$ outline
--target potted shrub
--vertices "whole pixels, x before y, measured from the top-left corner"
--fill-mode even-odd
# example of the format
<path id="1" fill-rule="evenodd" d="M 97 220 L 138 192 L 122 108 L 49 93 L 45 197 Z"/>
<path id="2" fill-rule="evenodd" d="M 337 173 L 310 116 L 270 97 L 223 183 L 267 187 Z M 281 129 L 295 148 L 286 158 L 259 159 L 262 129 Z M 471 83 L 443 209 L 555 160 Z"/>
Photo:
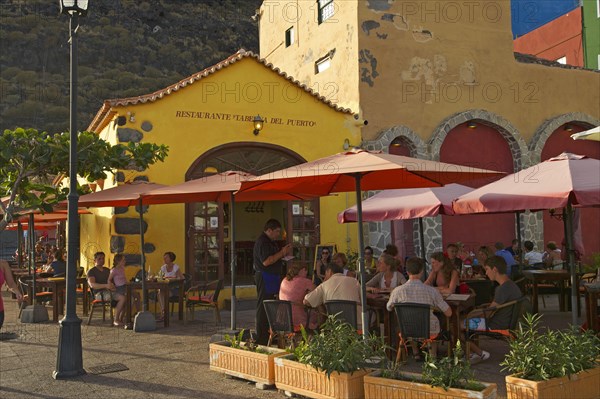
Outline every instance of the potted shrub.
<path id="1" fill-rule="evenodd" d="M 429 398 L 496 398 L 497 388 L 496 384 L 478 382 L 474 380 L 473 373 L 470 367 L 470 363 L 465 359 L 459 341 L 451 356 L 434 359 L 427 354 L 423 367 L 423 374 L 401 372 L 397 363 L 386 369 L 373 372 L 364 378 L 365 399 L 370 399 Z"/>
<path id="2" fill-rule="evenodd" d="M 210 370 L 216 371 L 247 380 L 252 381 L 256 383 L 257 388 L 263 389 L 269 385 L 273 385 L 275 381 L 274 370 L 274 358 L 287 354 L 286 350 L 257 345 L 251 337 L 245 342 L 243 341 L 244 329 L 236 336 L 231 337 L 225 334 L 225 341 L 223 341 L 209 344 L 209 356 Z"/>
<path id="3" fill-rule="evenodd" d="M 544 332 L 538 328 L 541 315 L 526 315 L 524 321 L 516 332 L 516 338 L 510 344 L 510 350 L 501 365 L 513 375 L 506 376 L 507 395 L 509 399 L 526 398 L 561 398 L 596 399 L 600 397 L 600 339 L 589 330 L 582 334 L 574 328 L 564 331 L 552 331 L 547 328 Z"/>
<path id="4" fill-rule="evenodd" d="M 302 330 L 302 340 L 292 354 L 275 358 L 275 384 L 278 389 L 312 398 L 322 398 L 357 399 L 364 398 L 363 378 L 366 373 L 365 368 L 376 365 L 378 361 L 385 358 L 385 346 L 381 338 L 370 336 L 366 338 L 359 334 L 352 326 L 330 315 L 317 334 L 309 338 L 304 330 Z"/>

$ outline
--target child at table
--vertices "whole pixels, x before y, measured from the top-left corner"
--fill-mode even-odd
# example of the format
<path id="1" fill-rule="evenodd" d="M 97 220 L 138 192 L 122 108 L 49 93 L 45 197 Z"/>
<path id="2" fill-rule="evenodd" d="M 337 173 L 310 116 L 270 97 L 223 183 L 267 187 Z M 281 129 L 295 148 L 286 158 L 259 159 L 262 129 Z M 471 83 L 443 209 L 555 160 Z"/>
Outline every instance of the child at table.
<path id="1" fill-rule="evenodd" d="M 113 267 L 110 272 L 108 282 L 113 284 L 115 287 L 115 291 L 119 294 L 125 296 L 126 292 L 125 260 L 125 256 L 122 254 L 117 254 L 114 258 L 113 263 Z M 123 304 L 119 303 L 115 309 L 115 314 L 114 325 L 119 326 L 123 325 L 124 307 L 124 301 Z"/>

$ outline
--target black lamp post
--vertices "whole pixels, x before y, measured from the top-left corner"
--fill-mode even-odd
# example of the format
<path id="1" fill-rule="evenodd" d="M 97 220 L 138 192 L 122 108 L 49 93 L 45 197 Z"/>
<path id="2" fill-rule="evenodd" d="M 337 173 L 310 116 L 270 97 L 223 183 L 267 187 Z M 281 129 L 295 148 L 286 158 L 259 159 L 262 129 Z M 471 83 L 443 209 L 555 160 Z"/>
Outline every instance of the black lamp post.
<path id="1" fill-rule="evenodd" d="M 60 322 L 59 341 L 56 368 L 52 375 L 56 379 L 61 379 L 74 377 L 84 374 L 82 355 L 81 330 L 81 321 L 76 314 L 76 290 L 77 260 L 79 256 L 79 242 L 80 238 L 79 229 L 78 201 L 77 184 L 77 142 L 78 138 L 77 121 L 77 36 L 79 25 L 78 18 L 87 15 L 88 0 L 60 0 L 61 13 L 69 15 L 70 21 L 70 35 L 69 40 L 70 48 L 70 155 L 69 176 L 68 213 L 67 263 L 66 272 L 66 315 Z"/>

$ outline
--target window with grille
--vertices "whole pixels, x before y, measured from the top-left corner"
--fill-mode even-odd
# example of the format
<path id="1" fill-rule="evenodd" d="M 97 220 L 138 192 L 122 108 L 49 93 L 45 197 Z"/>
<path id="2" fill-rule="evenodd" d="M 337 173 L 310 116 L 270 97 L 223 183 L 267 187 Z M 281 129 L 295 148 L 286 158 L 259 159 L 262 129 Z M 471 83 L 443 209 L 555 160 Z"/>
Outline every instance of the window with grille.
<path id="1" fill-rule="evenodd" d="M 334 15 L 334 1 L 332 0 L 318 0 L 318 23 L 320 24 L 330 18 Z"/>

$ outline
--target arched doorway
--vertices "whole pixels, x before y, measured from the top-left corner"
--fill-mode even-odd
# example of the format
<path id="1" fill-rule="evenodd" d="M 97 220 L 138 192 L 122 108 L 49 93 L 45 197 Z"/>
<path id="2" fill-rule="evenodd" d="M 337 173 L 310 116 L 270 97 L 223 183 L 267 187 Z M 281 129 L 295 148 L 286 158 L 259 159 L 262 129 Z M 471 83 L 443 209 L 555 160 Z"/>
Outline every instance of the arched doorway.
<path id="1" fill-rule="evenodd" d="M 254 241 L 261 232 L 265 222 L 272 217 L 278 220 L 283 224 L 283 240 L 291 241 L 294 245 L 294 254 L 296 261 L 310 265 L 314 256 L 314 242 L 318 243 L 319 227 L 318 199 L 313 201 L 281 201 L 236 203 L 236 252 L 238 268 L 237 281 L 241 284 L 253 282 L 252 252 Z M 187 269 L 195 281 L 207 281 L 219 278 L 224 278 L 229 274 L 230 222 L 230 205 L 211 202 L 187 204 L 186 209 L 187 241 L 186 239 Z M 231 170 L 241 171 L 257 175 L 261 175 L 305 162 L 301 156 L 283 147 L 262 143 L 237 142 L 224 145 L 211 149 L 196 159 L 186 173 L 186 181 L 200 178 L 216 173 Z"/>
<path id="2" fill-rule="evenodd" d="M 470 121 L 458 125 L 448 132 L 441 146 L 439 158 L 442 162 L 513 173 L 514 169 L 513 155 L 507 141 L 495 127 L 475 121 Z M 442 216 L 442 235 L 444 249 L 448 243 L 462 242 L 468 250 L 475 252 L 478 247 L 484 245 L 493 246 L 494 243 L 499 241 L 508 246 L 515 237 L 515 216 L 510 214 L 491 215 Z M 472 187 L 479 187 L 490 182 L 492 180 L 482 180 L 464 183 Z"/>
<path id="3" fill-rule="evenodd" d="M 585 140 L 573 140 L 570 136 L 575 133 L 583 131 L 593 127 L 585 123 L 570 122 L 562 125 L 555 129 L 550 135 L 544 144 L 541 154 L 541 162 L 565 152 L 588 156 L 591 158 L 600 159 L 600 142 Z M 594 253 L 600 252 L 600 243 L 598 239 L 598 231 L 600 231 L 600 209 L 594 208 L 584 208 L 579 211 L 579 215 L 583 240 L 584 253 L 583 262 L 586 263 L 591 260 L 590 256 Z M 560 246 L 564 236 L 564 226 L 562 221 L 555 218 L 550 217 L 549 212 L 543 212 L 544 240 L 544 245 L 550 241 L 554 241 Z M 539 251 L 545 248 L 538 248 Z"/>

